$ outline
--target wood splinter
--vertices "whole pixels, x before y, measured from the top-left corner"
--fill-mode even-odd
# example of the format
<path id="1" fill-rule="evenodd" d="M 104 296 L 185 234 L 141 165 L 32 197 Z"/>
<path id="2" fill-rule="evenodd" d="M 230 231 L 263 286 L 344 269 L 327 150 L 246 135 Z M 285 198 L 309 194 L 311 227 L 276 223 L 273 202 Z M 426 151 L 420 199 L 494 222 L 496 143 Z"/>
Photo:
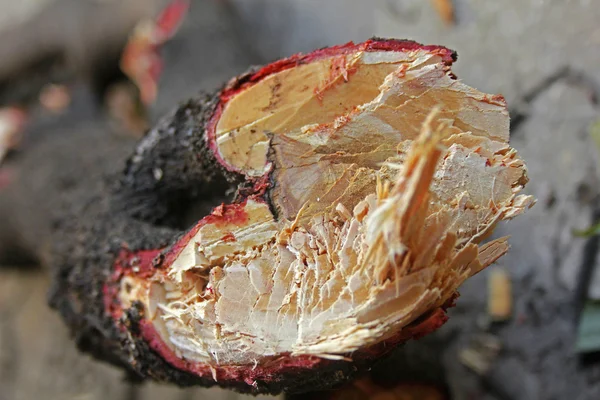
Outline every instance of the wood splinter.
<path id="1" fill-rule="evenodd" d="M 409 41 L 373 39 L 360 44 L 350 43 L 280 60 L 232 80 L 221 92 L 188 102 L 158 124 L 140 142 L 116 185 L 110 185 L 109 196 L 96 196 L 81 216 L 59 225 L 52 263 L 56 272 L 52 301 L 74 331 L 82 348 L 129 369 L 141 377 L 185 385 L 219 385 L 247 393 L 299 392 L 329 387 L 351 377 L 407 339 L 423 336 L 441 326 L 461 284 L 508 251 L 507 237 L 481 244 L 498 222 L 515 217 L 533 204 L 532 197 L 518 194 L 527 181 L 525 164 L 509 144 L 509 117 L 504 97 L 484 94 L 458 81 L 449 68 L 457 55 L 441 46 L 425 46 Z M 185 233 L 170 228 L 168 221 L 192 201 L 207 199 L 228 188 L 235 191 L 234 202 L 217 206 Z"/>

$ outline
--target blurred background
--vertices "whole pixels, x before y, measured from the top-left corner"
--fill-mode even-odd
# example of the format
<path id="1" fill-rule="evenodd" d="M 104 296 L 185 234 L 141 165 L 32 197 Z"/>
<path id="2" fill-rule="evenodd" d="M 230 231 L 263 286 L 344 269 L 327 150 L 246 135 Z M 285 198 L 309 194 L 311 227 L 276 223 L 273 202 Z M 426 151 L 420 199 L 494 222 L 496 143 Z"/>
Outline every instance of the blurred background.
<path id="1" fill-rule="evenodd" d="M 447 324 L 432 336 L 405 346 L 370 377 L 334 395 L 340 398 L 420 399 L 600 399 L 600 305 L 600 263 L 598 238 L 600 215 L 599 157 L 600 139 L 600 0 L 271 0 L 0 0 L 0 189 L 14 179 L 28 180 L 25 172 L 15 177 L 10 167 L 40 135 L 60 135 L 60 127 L 73 121 L 106 121 L 136 139 L 159 117 L 200 90 L 213 90 L 252 65 L 258 65 L 299 52 L 374 36 L 412 39 L 422 43 L 443 45 L 458 51 L 459 58 L 452 70 L 466 83 L 488 93 L 501 93 L 506 97 L 511 113 L 512 144 L 527 162 L 531 181 L 526 190 L 538 197 L 538 204 L 526 215 L 497 230 L 496 236 L 511 234 L 512 250 L 496 265 L 467 282 Z M 152 384 L 139 385 L 126 380 L 121 372 L 78 353 L 58 316 L 46 308 L 47 273 L 19 255 L 16 247 L 14 259 L 6 258 L 0 271 L 0 399 L 115 399 L 119 400 L 172 399 L 240 399 L 246 397 L 217 389 L 180 389 Z M 395 391 L 380 390 L 374 382 L 383 377 L 397 386 Z M 0 247 L 9 245 L 10 239 L 0 237 Z"/>

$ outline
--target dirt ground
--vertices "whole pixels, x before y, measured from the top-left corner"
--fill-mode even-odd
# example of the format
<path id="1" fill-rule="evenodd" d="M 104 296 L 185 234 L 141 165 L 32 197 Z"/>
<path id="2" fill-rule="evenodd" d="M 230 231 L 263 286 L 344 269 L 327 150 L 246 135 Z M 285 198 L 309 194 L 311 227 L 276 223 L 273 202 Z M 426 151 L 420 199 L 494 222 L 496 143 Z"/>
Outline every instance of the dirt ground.
<path id="1" fill-rule="evenodd" d="M 538 204 L 523 217 L 499 228 L 496 235 L 511 235 L 512 251 L 499 262 L 509 273 L 513 284 L 514 310 L 511 320 L 499 325 L 486 322 L 487 270 L 464 285 L 458 305 L 450 312 L 450 322 L 435 334 L 437 358 L 445 373 L 452 399 L 600 399 L 600 363 L 584 363 L 574 352 L 582 272 L 599 263 L 597 238 L 577 238 L 572 231 L 590 226 L 600 215 L 599 152 L 590 136 L 591 126 L 600 119 L 600 3 L 596 0 L 506 0 L 502 2 L 471 0 L 452 0 L 455 10 L 453 23 L 445 22 L 431 1 L 413 0 L 287 0 L 196 0 L 180 32 L 164 49 L 165 70 L 159 84 L 159 97 L 150 110 L 152 120 L 199 90 L 210 90 L 249 67 L 300 51 L 375 36 L 409 38 L 420 42 L 440 44 L 456 50 L 460 56 L 453 70 L 464 82 L 486 92 L 504 94 L 511 110 L 512 144 L 527 162 L 531 181 L 526 191 L 538 197 Z M 141 386 L 126 382 L 118 371 L 77 352 L 58 316 L 48 311 L 45 302 L 48 280 L 43 270 L 31 268 L 0 268 L 0 400 L 48 398 L 53 399 L 235 399 L 243 396 L 217 389 L 179 389 L 150 384 Z M 93 43 L 105 29 L 98 28 L 72 45 L 61 32 L 87 32 L 85 21 L 94 21 L 94 7 L 114 1 L 79 1 L 94 5 L 80 8 L 71 0 L 49 0 L 14 11 L 15 18 L 0 18 L 0 30 L 14 33 L 5 37 L 20 44 L 0 44 L 0 54 L 16 63 L 22 56 L 23 36 L 14 34 L 34 18 L 41 18 L 27 40 L 36 44 L 65 45 L 84 81 L 88 75 L 85 39 Z M 483 333 L 492 334 L 499 339 L 502 349 L 486 374 L 477 374 L 465 366 L 458 355 Z M 141 16 L 152 14 L 161 1 L 130 1 L 119 15 L 125 28 Z M 600 267 L 592 275 L 588 297 L 600 300 Z M 54 9 L 60 5 L 78 17 L 68 18 Z M 0 9 L 9 13 L 12 2 L 0 1 Z M 5 70 L 4 61 L 0 63 L 0 82 Z M 62 15 L 61 25 L 41 21 L 56 21 Z M 408 346 L 404 351 L 408 353 L 419 348 Z"/>

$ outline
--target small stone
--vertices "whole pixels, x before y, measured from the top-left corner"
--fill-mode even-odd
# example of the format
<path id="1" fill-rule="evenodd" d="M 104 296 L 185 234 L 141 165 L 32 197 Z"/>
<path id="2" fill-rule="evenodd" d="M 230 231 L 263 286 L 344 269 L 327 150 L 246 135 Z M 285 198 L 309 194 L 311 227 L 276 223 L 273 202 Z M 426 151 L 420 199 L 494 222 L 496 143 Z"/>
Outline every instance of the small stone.
<path id="1" fill-rule="evenodd" d="M 153 171 L 153 175 L 155 179 L 156 180 L 158 181 L 162 179 L 163 173 L 162 169 L 158 168 L 155 168 Z"/>
<path id="2" fill-rule="evenodd" d="M 491 367 L 490 360 L 485 355 L 473 348 L 465 348 L 459 352 L 459 359 L 461 363 L 479 375 L 485 375 L 489 371 Z"/>

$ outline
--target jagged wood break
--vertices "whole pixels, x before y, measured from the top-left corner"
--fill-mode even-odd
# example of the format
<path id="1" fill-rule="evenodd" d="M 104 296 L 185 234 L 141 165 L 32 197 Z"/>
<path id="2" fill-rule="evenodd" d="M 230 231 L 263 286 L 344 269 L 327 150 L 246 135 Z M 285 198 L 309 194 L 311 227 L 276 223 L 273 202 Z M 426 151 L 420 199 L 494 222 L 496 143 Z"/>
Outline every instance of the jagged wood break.
<path id="1" fill-rule="evenodd" d="M 446 320 L 444 310 L 453 300 L 461 283 L 499 258 L 508 248 L 506 237 L 480 244 L 499 221 L 514 217 L 533 204 L 532 197 L 517 194 L 527 182 L 525 165 L 509 144 L 509 118 L 504 98 L 479 92 L 458 81 L 449 69 L 456 55 L 446 48 L 392 40 L 372 40 L 356 45 L 352 43 L 282 60 L 232 81 L 205 109 L 197 121 L 204 146 L 201 156 L 240 181 L 235 203 L 218 206 L 171 246 L 154 250 L 123 249 L 104 288 L 106 309 L 129 346 L 148 347 L 171 367 L 208 384 L 215 383 L 257 393 L 314 389 L 321 376 L 323 385 L 335 383 L 409 338 L 430 332 Z M 140 155 L 157 140 L 157 128 L 139 146 Z M 142 374 L 165 377 L 147 367 Z"/>

